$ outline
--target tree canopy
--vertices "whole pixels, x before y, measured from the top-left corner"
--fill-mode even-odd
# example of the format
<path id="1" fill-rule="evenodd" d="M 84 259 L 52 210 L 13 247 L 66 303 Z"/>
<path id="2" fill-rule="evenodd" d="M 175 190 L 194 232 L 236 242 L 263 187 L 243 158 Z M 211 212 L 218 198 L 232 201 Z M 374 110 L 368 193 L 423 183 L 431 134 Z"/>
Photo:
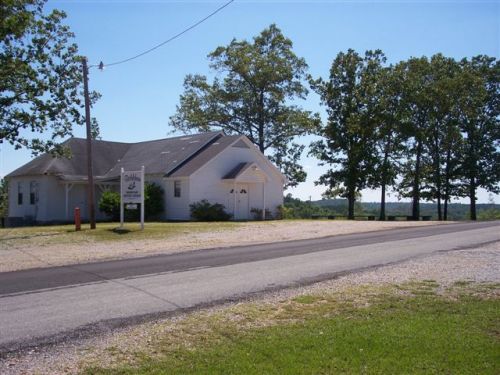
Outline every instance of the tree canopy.
<path id="1" fill-rule="evenodd" d="M 447 219 L 448 202 L 455 197 L 470 197 L 470 218 L 476 220 L 475 202 L 478 187 L 494 193 L 500 192 L 500 65 L 494 57 L 480 56 L 459 61 L 439 54 L 430 57 L 411 58 L 394 65 L 384 66 L 385 58 L 381 51 L 367 51 L 364 57 L 352 50 L 337 55 L 332 64 L 329 80 L 318 79 L 312 82 L 313 88 L 320 96 L 329 118 L 317 134 L 323 138 L 311 145 L 311 151 L 319 160 L 321 165 L 327 165 L 331 168 L 316 182 L 327 186 L 325 197 L 341 196 L 348 199 L 351 219 L 355 200 L 361 189 L 382 187 L 380 218 L 385 219 L 385 201 L 386 187 L 393 187 L 400 196 L 412 198 L 412 217 L 418 221 L 420 214 L 420 200 L 435 201 L 438 220 Z"/>
<path id="2" fill-rule="evenodd" d="M 188 75 L 184 81 L 184 92 L 181 96 L 176 114 L 170 118 L 170 124 L 176 129 L 186 132 L 199 131 L 222 130 L 227 134 L 244 134 L 265 154 L 280 167 L 282 171 L 288 178 L 290 187 L 305 180 L 305 172 L 298 162 L 304 146 L 294 142 L 297 137 L 311 132 L 320 122 L 319 115 L 303 110 L 293 103 L 298 99 L 305 99 L 308 91 L 304 83 L 307 67 L 305 60 L 296 56 L 292 49 L 292 42 L 282 34 L 281 30 L 275 25 L 271 25 L 250 41 L 233 39 L 229 45 L 216 48 L 208 57 L 210 61 L 210 68 L 218 75 L 210 82 L 204 75 Z"/>
<path id="3" fill-rule="evenodd" d="M 29 148 L 34 154 L 49 151 L 59 153 L 63 151 L 58 146 L 59 141 L 72 134 L 73 126 L 84 124 L 83 109 L 81 58 L 78 54 L 78 47 L 73 41 L 74 36 L 69 27 L 63 24 L 65 13 L 59 10 L 54 10 L 46 15 L 43 10 L 45 0 L 5 0 L 0 3 L 0 142 L 8 142 L 16 148 Z M 93 91 L 91 101 L 97 100 L 99 95 Z M 94 134 L 97 128 L 95 120 L 93 120 Z"/>
<path id="4" fill-rule="evenodd" d="M 320 160 L 321 165 L 327 165 L 331 168 L 319 178 L 318 183 L 327 186 L 326 197 L 340 196 L 347 198 L 349 204 L 348 213 L 349 219 L 354 217 L 354 203 L 361 190 L 367 186 L 376 161 L 375 138 L 377 124 L 380 120 L 377 90 L 377 83 L 382 72 L 382 63 L 386 60 L 381 51 L 367 51 L 363 57 L 351 49 L 344 53 L 339 53 L 332 64 L 328 81 L 320 78 L 312 82 L 313 89 L 320 95 L 322 103 L 326 106 L 328 118 L 318 133 L 323 139 L 312 144 L 311 153 Z"/>

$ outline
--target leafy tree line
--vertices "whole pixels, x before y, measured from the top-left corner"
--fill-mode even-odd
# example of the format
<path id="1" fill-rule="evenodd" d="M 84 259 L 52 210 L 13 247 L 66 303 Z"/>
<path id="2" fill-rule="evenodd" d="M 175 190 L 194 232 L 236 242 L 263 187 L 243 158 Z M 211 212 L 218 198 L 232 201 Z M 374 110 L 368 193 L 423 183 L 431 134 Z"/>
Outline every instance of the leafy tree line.
<path id="1" fill-rule="evenodd" d="M 385 56 L 381 50 L 366 51 L 363 56 L 353 50 L 339 53 L 332 62 L 328 78 L 313 78 L 308 74 L 306 61 L 294 54 L 291 42 L 276 25 L 272 25 L 250 42 L 234 40 L 227 46 L 218 48 L 207 57 L 216 76 L 212 81 L 201 75 L 189 75 L 185 78 L 184 87 L 176 113 L 169 119 L 173 128 L 184 132 L 216 130 L 245 135 L 265 154 L 279 166 L 288 179 L 289 186 L 295 186 L 307 177 L 299 162 L 304 146 L 297 143 L 298 137 L 308 134 L 320 135 L 321 139 L 311 145 L 310 153 L 329 169 L 315 183 L 327 186 L 325 197 L 342 197 L 348 199 L 348 217 L 353 218 L 356 199 L 364 188 L 381 188 L 380 220 L 385 220 L 385 199 L 388 188 L 396 190 L 400 196 L 412 198 L 412 218 L 419 219 L 421 200 L 437 202 L 437 218 L 447 220 L 448 204 L 456 197 L 470 197 L 470 219 L 477 218 L 475 205 L 477 188 L 482 188 L 494 193 L 499 192 L 500 168 L 499 91 L 500 65 L 494 57 L 482 56 L 457 61 L 439 54 L 430 57 L 413 58 L 394 64 L 387 64 Z M 308 97 L 308 86 L 319 95 L 327 115 L 326 121 L 321 122 L 318 114 L 303 110 L 295 103 Z"/>
<path id="2" fill-rule="evenodd" d="M 74 40 L 74 35 L 64 21 L 66 14 L 62 11 L 56 9 L 48 13 L 43 10 L 46 0 L 2 0 L 0 4 L 0 144 L 6 142 L 17 148 L 29 148 L 34 154 L 49 152 L 59 155 L 67 154 L 67 150 L 63 150 L 59 143 L 65 138 L 72 135 L 73 125 L 84 125 L 83 102 L 82 58 L 78 53 L 78 48 Z M 99 133 L 98 125 L 95 119 L 91 119 L 93 135 L 97 137 Z M 90 92 L 91 104 L 101 96 L 95 92 Z"/>
<path id="3" fill-rule="evenodd" d="M 347 198 L 349 205 L 348 216 L 353 217 L 356 194 L 364 188 L 382 188 L 380 219 L 385 220 L 385 195 L 387 187 L 392 187 L 403 197 L 412 198 L 412 218 L 420 218 L 420 200 L 436 201 L 438 220 L 448 219 L 448 205 L 453 197 L 468 197 L 470 201 L 470 219 L 476 220 L 476 192 L 479 187 L 495 193 L 500 192 L 500 124 L 499 120 L 500 78 L 500 65 L 495 58 L 480 56 L 458 61 L 439 54 L 430 57 L 412 58 L 394 65 L 385 65 L 386 59 L 381 51 L 368 51 L 362 56 L 352 50 L 338 55 L 333 62 L 328 80 L 311 80 L 313 89 L 318 93 L 327 109 L 328 119 L 319 132 L 323 139 L 313 144 L 311 153 L 330 168 L 317 182 L 329 186 L 325 196 L 339 196 Z"/>
<path id="4" fill-rule="evenodd" d="M 347 197 L 349 217 L 353 218 L 356 199 L 363 188 L 382 188 L 380 218 L 385 219 L 385 197 L 387 189 L 395 189 L 402 197 L 412 197 L 412 217 L 419 218 L 421 200 L 436 201 L 438 219 L 448 219 L 448 204 L 456 197 L 470 197 L 470 219 L 476 219 L 476 196 L 478 187 L 494 193 L 499 192 L 500 168 L 499 91 L 500 65 L 494 57 L 480 56 L 458 61 L 439 54 L 430 57 L 412 58 L 389 66 L 382 50 L 368 51 L 361 55 L 352 50 L 339 53 L 333 60 L 328 78 L 310 78 L 305 59 L 294 54 L 293 44 L 276 25 L 271 25 L 250 41 L 233 39 L 227 46 L 218 47 L 208 56 L 214 78 L 193 74 L 184 79 L 184 90 L 175 114 L 169 119 L 172 128 L 186 132 L 222 130 L 228 134 L 244 134 L 283 171 L 288 179 L 288 186 L 295 186 L 307 177 L 299 161 L 306 145 L 298 138 L 309 133 L 323 138 L 311 145 L 311 154 L 329 169 L 316 182 L 327 187 L 325 196 Z M 71 31 L 64 23 L 65 13 L 56 9 L 44 14 L 45 0 L 5 0 L 0 4 L 0 143 L 8 142 L 17 148 L 26 147 L 35 153 L 48 151 L 63 154 L 57 142 L 71 134 L 73 125 L 83 125 L 81 59 Z M 303 109 L 299 104 L 306 100 L 311 89 L 319 95 L 328 117 L 322 123 L 319 114 Z M 92 103 L 99 98 L 98 93 L 92 93 Z"/>

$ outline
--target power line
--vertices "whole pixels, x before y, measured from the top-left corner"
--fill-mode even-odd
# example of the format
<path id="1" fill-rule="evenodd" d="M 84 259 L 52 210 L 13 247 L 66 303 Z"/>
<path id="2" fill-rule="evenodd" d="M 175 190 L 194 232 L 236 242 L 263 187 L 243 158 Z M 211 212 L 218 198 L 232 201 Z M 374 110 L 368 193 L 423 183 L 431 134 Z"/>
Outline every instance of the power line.
<path id="1" fill-rule="evenodd" d="M 226 3 L 208 15 L 187 28 L 166 40 L 159 44 L 143 52 L 129 58 L 111 63 L 107 64 L 103 64 L 102 62 L 98 65 L 93 65 L 98 67 L 101 69 L 105 67 L 113 66 L 125 63 L 138 58 L 147 54 L 178 38 L 184 34 L 195 28 L 231 4 L 236 0 L 231 0 Z"/>

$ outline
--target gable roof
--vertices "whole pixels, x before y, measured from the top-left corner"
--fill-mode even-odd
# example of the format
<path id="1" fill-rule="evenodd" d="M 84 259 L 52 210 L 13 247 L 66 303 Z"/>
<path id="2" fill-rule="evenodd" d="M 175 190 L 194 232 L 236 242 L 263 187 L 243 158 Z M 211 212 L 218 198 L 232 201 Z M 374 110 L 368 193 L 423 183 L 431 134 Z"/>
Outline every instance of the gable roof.
<path id="1" fill-rule="evenodd" d="M 225 138 L 222 132 L 209 132 L 199 134 L 182 136 L 164 139 L 135 143 L 125 143 L 95 140 L 92 141 L 93 151 L 93 169 L 96 179 L 112 179 L 120 176 L 121 167 L 127 170 L 140 169 L 144 164 L 147 174 L 167 174 L 176 169 L 217 139 Z M 81 179 L 87 175 L 86 152 L 86 139 L 72 138 L 62 144 L 69 148 L 72 154 L 71 158 L 55 157 L 49 154 L 43 154 L 5 176 L 10 177 L 33 175 L 55 175 L 67 179 Z"/>
<path id="2" fill-rule="evenodd" d="M 243 162 L 241 163 L 240 163 L 233 169 L 227 174 L 222 178 L 225 179 L 234 179 L 244 172 L 246 170 L 252 165 L 256 163 L 250 162 Z"/>
<path id="3" fill-rule="evenodd" d="M 235 142 L 238 138 L 242 138 L 240 135 L 235 135 L 233 136 L 227 136 L 221 137 L 217 139 L 213 142 L 207 145 L 198 153 L 194 155 L 182 165 L 166 173 L 166 177 L 184 177 L 189 176 L 200 168 L 213 158 Z"/>
<path id="4" fill-rule="evenodd" d="M 86 153 L 86 140 L 78 138 L 70 138 L 62 144 L 71 150 L 71 157 L 55 157 L 48 153 L 37 157 L 9 174 L 5 177 L 11 177 L 33 175 L 69 175 L 82 176 L 87 174 Z M 92 144 L 93 148 L 93 169 L 94 175 L 99 176 L 106 175 L 115 164 L 117 160 L 123 157 L 127 151 L 130 145 L 126 143 L 113 142 L 94 140 Z"/>
<path id="5" fill-rule="evenodd" d="M 122 166 L 126 170 L 140 169 L 144 165 L 147 174 L 167 174 L 178 168 L 184 164 L 208 145 L 221 138 L 225 138 L 222 132 L 210 132 L 193 135 L 187 135 L 178 137 L 131 144 L 126 154 L 114 166 L 106 175 L 105 178 L 119 177 Z"/>
<path id="6" fill-rule="evenodd" d="M 96 140 L 92 140 L 93 152 L 93 165 L 94 177 L 96 181 L 110 181 L 118 179 L 122 168 L 126 170 L 138 170 L 145 165 L 146 174 L 156 174 L 168 177 L 188 177 L 206 164 L 224 150 L 231 146 L 249 148 L 254 147 L 245 136 L 239 135 L 226 136 L 221 132 L 207 132 L 198 134 L 134 143 L 125 143 Z M 7 175 L 6 178 L 21 176 L 53 175 L 65 181 L 82 182 L 87 181 L 86 146 L 86 139 L 72 138 L 62 144 L 71 150 L 71 158 L 55 157 L 50 154 L 44 154 L 34 159 Z M 274 170 L 284 179 L 282 173 L 271 163 Z M 258 153 L 269 163 L 268 159 L 255 148 Z M 235 173 L 242 172 L 243 166 L 239 165 L 240 170 Z"/>

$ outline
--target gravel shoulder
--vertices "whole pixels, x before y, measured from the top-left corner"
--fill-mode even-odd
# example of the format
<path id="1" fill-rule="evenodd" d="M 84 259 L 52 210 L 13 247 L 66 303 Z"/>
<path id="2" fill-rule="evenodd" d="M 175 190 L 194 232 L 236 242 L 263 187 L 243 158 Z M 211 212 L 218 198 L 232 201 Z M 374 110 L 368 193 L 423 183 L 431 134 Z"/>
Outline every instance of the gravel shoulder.
<path id="1" fill-rule="evenodd" d="M 429 280 L 443 288 L 459 283 L 467 284 L 500 283 L 500 241 L 481 247 L 450 251 L 413 259 L 400 263 L 348 274 L 337 278 L 301 287 L 294 287 L 253 297 L 239 302 L 179 315 L 169 318 L 120 329 L 78 342 L 70 342 L 47 348 L 34 348 L 28 352 L 12 354 L 0 359 L 0 373 L 8 375 L 13 374 L 71 374 L 76 373 L 89 364 L 98 364 L 102 366 L 113 366 L 117 360 L 124 361 L 136 351 L 148 346 L 158 334 L 175 333 L 176 327 L 189 320 L 194 322 L 199 317 L 221 314 L 233 314 L 237 318 L 238 308 L 247 308 L 250 303 L 257 306 L 270 305 L 279 307 L 298 296 L 333 292 L 348 295 L 354 289 L 364 287 L 381 287 Z M 498 298 L 499 287 L 492 291 L 494 298 Z"/>
<path id="2" fill-rule="evenodd" d="M 452 222 L 388 222 L 366 221 L 346 221 L 299 220 L 295 221 L 279 221 L 242 223 L 236 227 L 228 229 L 221 229 L 214 226 L 214 230 L 210 230 L 194 232 L 187 231 L 164 238 L 76 243 L 53 244 L 45 242 L 43 238 L 30 240 L 28 244 L 22 243 L 0 243 L 0 272 L 5 272 L 32 268 L 84 263 L 96 261 L 138 257 L 152 255 L 176 253 L 180 252 L 218 247 L 225 247 L 266 243 L 281 241 L 296 240 L 355 233 L 410 227 L 434 225 L 445 225 Z M 176 225 L 174 222 L 168 225 Z"/>

